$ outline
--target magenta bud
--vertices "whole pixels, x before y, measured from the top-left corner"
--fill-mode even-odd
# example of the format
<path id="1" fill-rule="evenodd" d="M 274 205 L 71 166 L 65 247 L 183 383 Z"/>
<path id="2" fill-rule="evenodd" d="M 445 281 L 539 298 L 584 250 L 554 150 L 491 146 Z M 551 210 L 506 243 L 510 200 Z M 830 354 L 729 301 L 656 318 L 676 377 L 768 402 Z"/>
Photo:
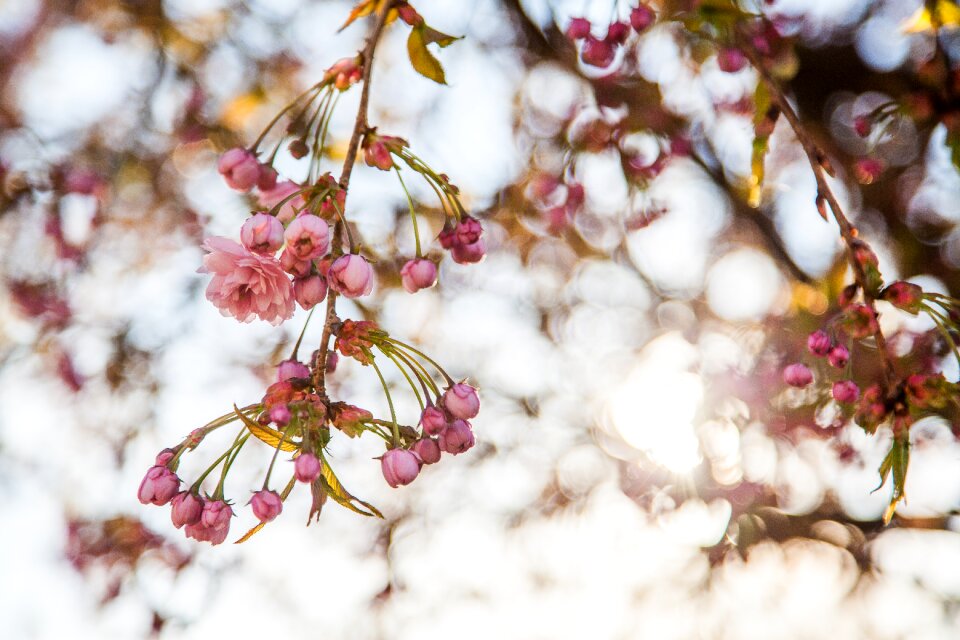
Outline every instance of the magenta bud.
<path id="1" fill-rule="evenodd" d="M 459 383 L 452 386 L 445 391 L 441 398 L 441 402 L 444 408 L 451 416 L 465 420 L 472 419 L 478 415 L 480 407 L 480 402 L 477 390 L 473 387 L 464 383 Z"/>
<path id="2" fill-rule="evenodd" d="M 470 425 L 466 420 L 457 419 L 452 422 L 445 431 L 441 433 L 438 439 L 438 444 L 442 450 L 453 455 L 457 455 L 473 447 L 475 443 L 475 438 Z"/>
<path id="3" fill-rule="evenodd" d="M 298 260 L 309 260 L 323 256 L 328 251 L 330 244 L 329 227 L 325 221 L 319 217 L 310 213 L 302 213 L 291 221 L 284 233 L 284 238 L 289 252 Z"/>
<path id="4" fill-rule="evenodd" d="M 284 404 L 276 404 L 269 409 L 269 416 L 271 421 L 277 425 L 282 427 L 287 425 L 291 421 L 292 415 L 288 405 Z"/>
<path id="5" fill-rule="evenodd" d="M 310 378 L 310 370 L 307 365 L 295 360 L 285 360 L 280 363 L 277 370 L 277 382 L 283 382 L 295 378 L 302 378 L 300 379 Z"/>
<path id="6" fill-rule="evenodd" d="M 180 480 L 170 469 L 162 465 L 157 465 L 150 468 L 145 475 L 138 489 L 138 497 L 141 503 L 162 506 L 169 502 L 179 490 Z"/>
<path id="7" fill-rule="evenodd" d="M 221 155 L 218 164 L 218 170 L 229 186 L 233 189 L 244 192 L 248 191 L 259 181 L 260 171 L 260 166 L 255 156 L 248 150 L 241 148 L 232 148 Z"/>
<path id="8" fill-rule="evenodd" d="M 414 443 L 411 450 L 418 455 L 424 464 L 433 464 L 439 461 L 441 456 L 441 450 L 437 440 L 430 438 L 422 438 Z"/>
<path id="9" fill-rule="evenodd" d="M 858 159 L 854 164 L 853 169 L 855 177 L 861 184 L 868 185 L 878 181 L 884 170 L 884 163 L 880 159 L 867 157 Z"/>
<path id="10" fill-rule="evenodd" d="M 840 369 L 845 367 L 849 360 L 849 351 L 844 345 L 838 345 L 829 352 L 828 359 L 829 364 L 834 367 Z"/>
<path id="11" fill-rule="evenodd" d="M 304 483 L 308 483 L 312 482 L 318 478 L 321 472 L 321 461 L 312 453 L 306 452 L 300 454 L 296 459 L 294 463 L 295 467 L 295 476 L 297 480 Z"/>
<path id="12" fill-rule="evenodd" d="M 160 466 L 166 466 L 169 462 L 177 454 L 174 450 L 170 448 L 166 448 L 161 451 L 157 454 L 155 461 L 155 465 Z"/>
<path id="13" fill-rule="evenodd" d="M 400 272 L 403 288 L 410 293 L 415 293 L 420 290 L 432 287 L 437 283 L 437 267 L 435 263 L 430 260 L 422 258 L 416 258 L 405 263 Z"/>
<path id="14" fill-rule="evenodd" d="M 573 40 L 579 40 L 588 37 L 591 32 L 591 24 L 589 20 L 580 17 L 578 18 L 572 18 L 567 28 L 566 33 L 567 37 Z"/>
<path id="15" fill-rule="evenodd" d="M 642 4 L 630 12 L 630 23 L 634 30 L 639 33 L 647 29 L 655 20 L 655 13 L 647 6 Z"/>
<path id="16" fill-rule="evenodd" d="M 818 330 L 808 335 L 807 346 L 809 351 L 813 354 L 819 356 L 824 356 L 828 354 L 832 347 L 832 339 L 822 330 Z"/>
<path id="17" fill-rule="evenodd" d="M 204 505 L 204 501 L 198 496 L 188 491 L 183 491 L 174 496 L 171 502 L 172 507 L 171 512 L 171 519 L 174 526 L 179 529 L 185 525 L 193 525 L 199 523 Z"/>
<path id="18" fill-rule="evenodd" d="M 267 164 L 260 164 L 257 182 L 257 188 L 261 191 L 271 191 L 276 187 L 278 176 L 277 171 L 271 166 Z"/>
<path id="19" fill-rule="evenodd" d="M 275 519 L 282 511 L 282 500 L 277 492 L 270 490 L 263 490 L 255 492 L 250 502 L 254 515 L 263 523 L 269 522 Z"/>
<path id="20" fill-rule="evenodd" d="M 396 448 L 388 451 L 381 457 L 381 470 L 388 484 L 393 488 L 413 482 L 419 473 L 422 462 L 417 454 L 405 449 Z"/>
<path id="21" fill-rule="evenodd" d="M 335 372 L 337 365 L 339 361 L 339 354 L 335 351 L 330 351 L 327 355 L 326 365 L 325 369 L 327 374 L 331 374 Z"/>
<path id="22" fill-rule="evenodd" d="M 229 528 L 230 523 L 230 519 L 233 515 L 233 510 L 225 501 L 221 500 L 215 501 L 207 501 L 204 505 L 201 515 L 200 524 L 209 529 L 217 531 Z"/>
<path id="23" fill-rule="evenodd" d="M 630 26 L 623 22 L 617 22 L 611 23 L 608 29 L 607 34 L 605 39 L 607 42 L 619 45 L 625 42 L 630 33 Z"/>
<path id="24" fill-rule="evenodd" d="M 604 40 L 599 40 L 590 36 L 585 39 L 580 52 L 580 58 L 584 64 L 596 67 L 603 68 L 608 67 L 613 61 L 615 57 L 615 52 L 614 45 Z"/>
<path id="25" fill-rule="evenodd" d="M 436 436 L 446 429 L 448 424 L 447 418 L 443 410 L 431 404 L 422 411 L 420 425 L 424 433 L 431 436 Z"/>
<path id="26" fill-rule="evenodd" d="M 783 379 L 785 383 L 791 386 L 802 388 L 810 384 L 813 380 L 813 375 L 809 368 L 800 363 L 793 363 L 784 368 L 783 373 Z"/>
<path id="27" fill-rule="evenodd" d="M 330 266 L 328 273 L 328 286 L 348 298 L 355 298 L 369 294 L 372 290 L 374 277 L 372 266 L 363 256 L 352 254 L 346 254 L 336 259 Z"/>
<path id="28" fill-rule="evenodd" d="M 301 278 L 296 278 L 293 282 L 294 297 L 299 305 L 305 310 L 310 310 L 319 303 L 326 297 L 327 290 L 327 286 L 323 277 L 319 275 L 311 275 Z"/>
<path id="29" fill-rule="evenodd" d="M 724 47 L 717 53 L 717 60 L 720 70 L 726 73 L 736 73 L 743 69 L 747 64 L 748 60 L 743 51 L 737 48 L 729 47 Z"/>
<path id="30" fill-rule="evenodd" d="M 484 257 L 486 253 L 485 240 L 479 239 L 471 244 L 462 244 L 454 246 L 451 251 L 451 255 L 454 261 L 460 264 L 471 264 L 480 262 Z"/>
<path id="31" fill-rule="evenodd" d="M 865 138 L 870 135 L 873 126 L 872 119 L 867 115 L 860 115 L 854 118 L 853 127 L 858 136 Z"/>
<path id="32" fill-rule="evenodd" d="M 240 236 L 243 245 L 252 251 L 259 253 L 272 254 L 282 246 L 284 238 L 284 231 L 282 223 L 273 216 L 263 213 L 257 213 L 247 219 L 241 227 Z"/>
<path id="33" fill-rule="evenodd" d="M 889 302 L 899 309 L 915 315 L 921 311 L 924 298 L 924 293 L 921 287 L 915 284 L 904 281 L 896 281 L 884 288 L 880 298 Z"/>
<path id="34" fill-rule="evenodd" d="M 850 404 L 854 403 L 858 400 L 860 392 L 859 388 L 853 381 L 847 380 L 842 380 L 833 384 L 832 391 L 832 395 L 837 402 L 844 404 Z"/>

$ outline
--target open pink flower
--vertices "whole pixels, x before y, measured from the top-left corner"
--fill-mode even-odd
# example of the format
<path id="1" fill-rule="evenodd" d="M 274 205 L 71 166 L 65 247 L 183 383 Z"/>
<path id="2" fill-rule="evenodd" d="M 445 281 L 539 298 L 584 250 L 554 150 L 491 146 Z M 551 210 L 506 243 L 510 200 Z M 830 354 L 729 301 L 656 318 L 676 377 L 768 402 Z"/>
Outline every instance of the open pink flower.
<path id="1" fill-rule="evenodd" d="M 330 246 L 329 227 L 324 220 L 313 214 L 305 213 L 300 215 L 291 222 L 284 233 L 287 249 L 299 260 L 308 260 L 319 257 L 325 254 Z"/>
<path id="2" fill-rule="evenodd" d="M 276 259 L 270 256 L 255 254 L 234 241 L 221 237 L 210 237 L 201 245 L 209 253 L 203 257 L 203 266 L 198 271 L 202 273 L 214 273 L 213 278 L 206 290 L 206 296 L 220 311 L 225 316 L 232 316 L 242 322 L 250 322 L 255 316 L 276 326 L 294 314 L 294 297 L 291 283 Z"/>

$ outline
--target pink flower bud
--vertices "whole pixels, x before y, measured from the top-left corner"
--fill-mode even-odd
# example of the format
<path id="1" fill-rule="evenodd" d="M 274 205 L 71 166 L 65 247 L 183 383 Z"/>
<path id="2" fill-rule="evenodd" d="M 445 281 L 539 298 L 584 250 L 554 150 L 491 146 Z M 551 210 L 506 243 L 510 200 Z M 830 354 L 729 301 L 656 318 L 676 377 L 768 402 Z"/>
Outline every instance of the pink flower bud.
<path id="1" fill-rule="evenodd" d="M 240 237 L 243 245 L 252 251 L 259 253 L 272 254 L 282 246 L 284 238 L 284 229 L 282 223 L 274 217 L 264 213 L 257 213 L 246 220 L 241 228 Z"/>
<path id="2" fill-rule="evenodd" d="M 853 168 L 855 177 L 861 184 L 868 185 L 878 181 L 884 170 L 884 164 L 880 159 L 874 158 L 861 158 L 855 162 Z"/>
<path id="3" fill-rule="evenodd" d="M 328 283 L 331 288 L 348 298 L 354 298 L 369 294 L 372 290 L 374 276 L 372 267 L 362 255 L 348 254 L 339 257 L 331 265 L 328 272 Z"/>
<path id="4" fill-rule="evenodd" d="M 229 186 L 233 189 L 243 192 L 249 191 L 258 181 L 260 174 L 260 166 L 255 156 L 248 150 L 241 148 L 232 148 L 221 155 L 218 164 L 218 170 Z"/>
<path id="5" fill-rule="evenodd" d="M 852 404 L 857 402 L 860 393 L 859 388 L 853 381 L 848 380 L 844 380 L 833 383 L 832 391 L 832 395 L 837 402 L 844 404 Z"/>
<path id="6" fill-rule="evenodd" d="M 279 262 L 282 269 L 287 273 L 295 277 L 305 277 L 311 274 L 311 262 L 308 260 L 302 260 L 298 258 L 287 248 L 281 253 Z"/>
<path id="7" fill-rule="evenodd" d="M 605 40 L 609 43 L 619 45 L 625 42 L 630 33 L 630 26 L 623 22 L 618 21 L 609 25 Z"/>
<path id="8" fill-rule="evenodd" d="M 740 71 L 746 66 L 748 61 L 743 51 L 737 48 L 729 47 L 724 47 L 717 53 L 717 60 L 720 70 L 726 73 L 735 73 Z"/>
<path id="9" fill-rule="evenodd" d="M 318 478 L 321 472 L 321 462 L 314 454 L 307 452 L 300 454 L 295 461 L 295 476 L 298 481 L 306 483 L 312 482 Z"/>
<path id="10" fill-rule="evenodd" d="M 802 364 L 798 363 L 794 363 L 784 368 L 783 373 L 784 382 L 791 386 L 802 388 L 810 384 L 813 380 L 813 375 L 809 368 Z"/>
<path id="11" fill-rule="evenodd" d="M 435 263 L 430 260 L 422 258 L 416 258 L 405 263 L 400 272 L 403 288 L 410 293 L 415 293 L 420 290 L 432 287 L 437 283 L 437 268 Z"/>
<path id="12" fill-rule="evenodd" d="M 573 40 L 579 40 L 588 37 L 591 32 L 591 25 L 590 21 L 581 17 L 579 18 L 572 18 L 567 28 L 566 33 L 567 37 Z"/>
<path id="13" fill-rule="evenodd" d="M 390 171 L 394 165 L 393 159 L 389 149 L 382 141 L 376 140 L 365 146 L 364 151 L 364 160 L 367 165 L 385 171 Z"/>
<path id="14" fill-rule="evenodd" d="M 158 465 L 150 468 L 145 475 L 138 489 L 138 497 L 141 503 L 162 506 L 169 502 L 179 490 L 180 480 L 174 473 L 165 466 Z"/>
<path id="15" fill-rule="evenodd" d="M 584 64 L 591 66 L 602 68 L 606 68 L 614 61 L 615 55 L 615 50 L 612 44 L 604 40 L 599 40 L 589 35 L 584 41 L 580 54 L 580 58 Z"/>
<path id="16" fill-rule="evenodd" d="M 923 300 L 923 291 L 921 287 L 915 284 L 903 281 L 897 281 L 892 283 L 882 291 L 881 298 L 889 302 L 899 309 L 915 315 L 921 311 Z"/>
<path id="17" fill-rule="evenodd" d="M 310 370 L 308 366 L 296 360 L 285 360 L 278 365 L 277 374 L 277 382 L 283 382 L 295 378 L 310 378 Z"/>
<path id="18" fill-rule="evenodd" d="M 333 373 L 336 369 L 339 361 L 339 357 L 338 353 L 334 351 L 330 351 L 327 356 L 326 365 L 325 369 L 327 374 Z"/>
<path id="19" fill-rule="evenodd" d="M 292 415 L 288 405 L 284 404 L 276 404 L 269 409 L 269 417 L 272 422 L 281 427 L 286 426 L 290 422 Z"/>
<path id="20" fill-rule="evenodd" d="M 454 246 L 451 252 L 452 259 L 459 264 L 471 264 L 480 262 L 484 257 L 486 253 L 485 241 L 481 238 L 472 244 Z"/>
<path id="21" fill-rule="evenodd" d="M 861 339 L 874 334 L 878 331 L 878 325 L 876 317 L 874 313 L 870 308 L 863 304 L 853 304 L 849 306 L 841 317 L 841 325 L 848 334 L 855 339 Z"/>
<path id="22" fill-rule="evenodd" d="M 448 413 L 455 418 L 466 420 L 476 417 L 478 415 L 480 407 L 480 402 L 477 390 L 473 387 L 464 383 L 458 383 L 447 389 L 442 396 L 441 403 Z"/>
<path id="23" fill-rule="evenodd" d="M 819 356 L 824 356 L 828 354 L 832 346 L 832 339 L 822 330 L 817 330 L 809 335 L 807 342 L 808 350 L 813 354 Z"/>
<path id="24" fill-rule="evenodd" d="M 647 29 L 655 20 L 655 13 L 647 6 L 642 4 L 631 11 L 630 18 L 630 22 L 633 29 L 639 33 Z"/>
<path id="25" fill-rule="evenodd" d="M 420 425 L 424 433 L 431 436 L 436 436 L 443 432 L 447 427 L 448 423 L 447 418 L 443 410 L 431 404 L 426 407 L 421 414 Z"/>
<path id="26" fill-rule="evenodd" d="M 298 278 L 293 281 L 294 296 L 299 305 L 306 310 L 311 309 L 325 298 L 327 291 L 327 286 L 325 281 L 321 275 L 311 275 L 303 278 Z"/>
<path id="27" fill-rule="evenodd" d="M 871 118 L 867 115 L 859 115 L 854 120 L 853 127 L 856 133 L 861 137 L 865 138 L 871 134 L 873 124 Z"/>
<path id="28" fill-rule="evenodd" d="M 260 164 L 257 182 L 257 188 L 261 191 L 269 191 L 275 188 L 277 183 L 278 175 L 276 171 L 273 167 L 267 164 Z"/>
<path id="29" fill-rule="evenodd" d="M 160 466 L 166 466 L 172 458 L 176 455 L 176 451 L 170 448 L 166 448 L 159 452 L 155 459 L 155 465 Z"/>
<path id="30" fill-rule="evenodd" d="M 453 455 L 457 455 L 473 447 L 475 443 L 475 438 L 470 425 L 466 420 L 457 419 L 452 422 L 445 431 L 441 433 L 438 439 L 438 444 L 442 450 Z"/>
<path id="31" fill-rule="evenodd" d="M 422 438 L 414 443 L 411 450 L 418 455 L 424 464 L 433 464 L 439 461 L 441 456 L 441 450 L 437 441 L 431 438 Z"/>
<path id="32" fill-rule="evenodd" d="M 269 490 L 262 490 L 255 493 L 250 502 L 254 515 L 263 523 L 269 522 L 275 519 L 282 511 L 282 501 L 279 495 L 275 491 Z"/>
<path id="33" fill-rule="evenodd" d="M 309 213 L 302 213 L 291 222 L 284 233 L 287 248 L 298 260 L 309 260 L 323 255 L 329 250 L 329 228 L 326 222 L 317 216 Z"/>
<path id="34" fill-rule="evenodd" d="M 183 491 L 174 496 L 171 502 L 172 507 L 171 512 L 171 519 L 174 526 L 179 529 L 186 525 L 192 525 L 197 524 L 200 520 L 204 504 L 203 500 L 198 496 L 188 491 Z"/>
<path id="35" fill-rule="evenodd" d="M 381 469 L 384 477 L 389 485 L 393 488 L 413 482 L 419 473 L 422 462 L 417 454 L 405 449 L 396 448 L 388 451 L 381 457 Z"/>
<path id="36" fill-rule="evenodd" d="M 834 367 L 840 369 L 844 368 L 847 364 L 849 360 L 849 350 L 843 345 L 837 345 L 829 352 L 828 359 L 829 364 Z"/>
<path id="37" fill-rule="evenodd" d="M 208 501 L 204 504 L 200 520 L 200 524 L 208 529 L 215 531 L 225 531 L 229 529 L 230 523 L 230 519 L 233 515 L 233 510 L 225 501 L 221 500 L 215 501 Z"/>

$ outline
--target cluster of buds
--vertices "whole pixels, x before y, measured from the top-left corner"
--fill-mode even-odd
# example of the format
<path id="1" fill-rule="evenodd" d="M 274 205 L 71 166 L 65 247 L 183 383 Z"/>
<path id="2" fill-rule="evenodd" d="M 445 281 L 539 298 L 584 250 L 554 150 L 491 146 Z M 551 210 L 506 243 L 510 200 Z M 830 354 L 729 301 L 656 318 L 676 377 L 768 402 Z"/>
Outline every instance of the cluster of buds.
<path id="1" fill-rule="evenodd" d="M 313 496 L 312 515 L 318 512 L 328 497 L 360 514 L 380 516 L 378 509 L 347 492 L 334 473 L 325 453 L 335 431 L 352 438 L 369 432 L 383 439 L 388 450 L 379 459 L 384 480 L 392 487 L 410 484 L 419 474 L 423 465 L 438 463 L 443 453 L 458 455 L 476 444 L 470 421 L 479 414 L 480 402 L 477 390 L 464 382 L 456 383 L 425 354 L 389 336 L 374 323 L 346 321 L 338 324 L 336 346 L 341 355 L 374 367 L 383 381 L 374 350 L 401 368 L 422 407 L 418 427 L 400 424 L 395 416 L 390 388 L 383 386 L 391 410 L 390 420 L 377 419 L 370 411 L 342 402 L 331 401 L 314 386 L 314 368 L 293 358 L 278 365 L 276 381 L 268 387 L 259 403 L 235 410 L 194 431 L 177 446 L 162 450 L 144 477 L 137 494 L 142 504 L 170 505 L 173 526 L 184 529 L 187 537 L 220 545 L 226 539 L 234 512 L 232 503 L 224 498 L 225 482 L 234 460 L 251 436 L 273 449 L 262 487 L 254 492 L 248 503 L 259 524 L 253 531 L 274 520 L 283 511 L 283 504 L 297 483 L 309 485 Z M 184 489 L 176 471 L 182 454 L 197 448 L 209 433 L 238 420 L 243 425 L 232 443 L 189 488 Z M 271 489 L 271 476 L 281 450 L 293 454 L 289 482 L 281 492 Z M 219 481 L 212 493 L 200 493 L 205 478 L 219 467 L 221 471 Z M 442 391 L 426 367 L 433 366 L 448 382 Z M 320 358 L 313 357 L 314 367 L 319 365 Z"/>
<path id="2" fill-rule="evenodd" d="M 629 23 L 616 21 L 608 25 L 606 34 L 603 39 L 599 39 L 592 35 L 592 26 L 589 20 L 581 17 L 572 18 L 567 28 L 566 33 L 571 40 L 582 42 L 580 53 L 580 58 L 583 63 L 590 66 L 602 68 L 608 67 L 614 62 L 618 48 L 626 43 L 632 28 L 636 33 L 641 33 L 650 27 L 656 19 L 656 15 L 652 9 L 645 4 L 641 4 L 630 11 Z"/>
<path id="3" fill-rule="evenodd" d="M 439 236 L 440 245 L 451 252 L 452 259 L 459 264 L 470 264 L 479 262 L 486 256 L 486 244 L 482 237 L 483 230 L 478 220 L 468 215 L 459 199 L 459 191 L 446 174 L 436 172 L 418 157 L 412 153 L 407 142 L 402 138 L 377 134 L 376 128 L 371 128 L 365 133 L 362 144 L 365 164 L 383 171 L 395 170 L 407 197 L 416 246 L 416 257 L 406 262 L 401 270 L 401 277 L 404 288 L 411 293 L 433 286 L 437 278 L 436 263 L 423 257 L 413 201 L 401 176 L 401 168 L 395 160 L 399 160 L 407 167 L 421 176 L 441 198 L 441 206 L 445 216 L 445 224 Z"/>

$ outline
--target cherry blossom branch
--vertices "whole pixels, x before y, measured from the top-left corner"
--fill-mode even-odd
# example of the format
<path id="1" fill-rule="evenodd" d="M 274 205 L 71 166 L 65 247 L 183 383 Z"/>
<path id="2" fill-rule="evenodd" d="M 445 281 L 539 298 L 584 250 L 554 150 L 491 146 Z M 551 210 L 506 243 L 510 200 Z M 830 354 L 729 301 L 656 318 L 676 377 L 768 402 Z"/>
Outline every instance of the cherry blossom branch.
<path id="1" fill-rule="evenodd" d="M 776 80 L 771 76 L 757 52 L 743 42 L 743 50 L 756 70 L 769 93 L 773 102 L 785 118 L 804 150 L 816 181 L 818 208 L 823 203 L 828 204 L 839 227 L 841 236 L 847 248 L 848 259 L 856 282 L 863 294 L 864 304 L 876 320 L 878 316 L 875 305 L 876 297 L 871 287 L 863 264 L 857 257 L 857 249 L 865 244 L 858 237 L 858 230 L 850 223 L 827 180 L 827 174 L 833 175 L 833 171 L 825 153 L 820 149 L 806 130 L 796 111 L 787 98 Z M 885 396 L 889 396 L 895 387 L 897 376 L 885 337 L 877 323 L 873 334 L 883 369 L 882 388 Z"/>
<path id="2" fill-rule="evenodd" d="M 374 56 L 377 45 L 386 23 L 387 16 L 395 0 L 386 0 L 379 9 L 373 28 L 362 53 L 363 75 L 360 99 L 356 118 L 339 181 L 340 187 L 347 197 L 349 184 L 361 141 L 368 128 L 367 114 Z M 326 401 L 325 379 L 327 358 L 334 325 L 337 321 L 336 308 L 337 292 L 331 288 L 328 292 L 327 304 L 323 331 L 313 373 L 313 385 L 317 394 Z M 342 236 L 346 223 L 345 219 L 335 221 L 331 251 L 333 260 L 342 253 Z"/>

